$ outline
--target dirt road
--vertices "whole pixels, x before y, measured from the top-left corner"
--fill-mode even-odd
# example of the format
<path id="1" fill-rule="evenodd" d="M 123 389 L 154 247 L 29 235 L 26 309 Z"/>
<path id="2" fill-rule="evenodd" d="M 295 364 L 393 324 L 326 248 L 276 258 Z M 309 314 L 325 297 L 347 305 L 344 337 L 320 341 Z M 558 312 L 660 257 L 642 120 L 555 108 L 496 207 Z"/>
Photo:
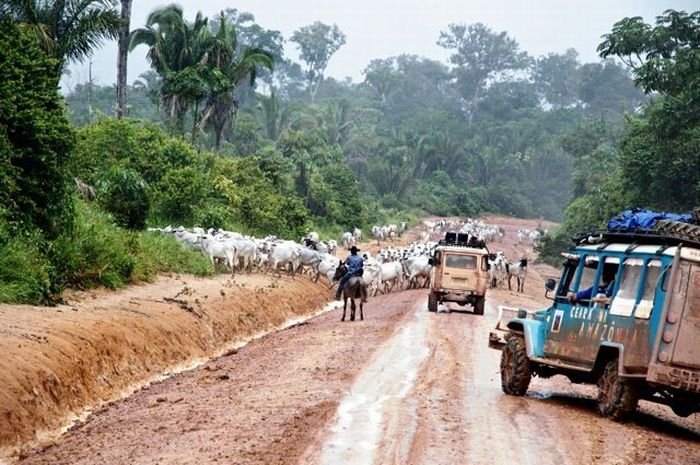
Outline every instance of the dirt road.
<path id="1" fill-rule="evenodd" d="M 599 417 L 595 411 L 595 388 L 571 385 L 565 378 L 534 379 L 525 398 L 502 395 L 498 370 L 500 353 L 487 347 L 488 332 L 496 322 L 496 306 L 501 303 L 535 306 L 542 301 L 542 282 L 554 270 L 543 265 L 532 266 L 524 296 L 501 289 L 490 294 L 484 317 L 465 312 L 427 313 L 425 291 L 407 291 L 374 298 L 365 307 L 365 321 L 340 323 L 340 311 L 332 311 L 293 328 L 257 340 L 238 351 L 145 388 L 126 399 L 103 408 L 48 449 L 31 451 L 21 460 L 21 464 L 295 464 L 314 465 L 359 464 L 695 464 L 700 463 L 700 416 L 679 419 L 668 408 L 643 402 L 631 422 L 622 425 Z M 508 255 L 530 253 L 529 249 L 507 240 L 501 245 Z M 511 233 L 518 225 L 514 222 L 508 226 Z"/>

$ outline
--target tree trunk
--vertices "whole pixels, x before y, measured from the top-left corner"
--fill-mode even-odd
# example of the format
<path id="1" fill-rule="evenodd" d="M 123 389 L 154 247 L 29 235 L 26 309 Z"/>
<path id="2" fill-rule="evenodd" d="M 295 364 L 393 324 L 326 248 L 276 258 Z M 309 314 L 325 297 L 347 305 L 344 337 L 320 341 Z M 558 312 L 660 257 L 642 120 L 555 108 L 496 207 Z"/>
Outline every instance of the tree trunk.
<path id="1" fill-rule="evenodd" d="M 130 25 L 130 20 L 132 0 L 121 0 L 121 18 L 122 24 L 119 32 L 118 47 L 118 64 L 117 87 L 117 118 L 121 118 L 127 115 L 127 60 Z"/>

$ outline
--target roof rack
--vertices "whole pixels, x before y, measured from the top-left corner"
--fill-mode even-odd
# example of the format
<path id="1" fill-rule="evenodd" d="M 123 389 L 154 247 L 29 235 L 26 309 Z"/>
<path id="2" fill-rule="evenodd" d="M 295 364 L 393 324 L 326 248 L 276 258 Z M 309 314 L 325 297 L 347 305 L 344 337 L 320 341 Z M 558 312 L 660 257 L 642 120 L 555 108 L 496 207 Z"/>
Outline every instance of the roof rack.
<path id="1" fill-rule="evenodd" d="M 470 238 L 469 234 L 465 233 L 447 232 L 445 234 L 445 238 L 438 241 L 438 245 L 443 246 L 455 246 L 459 247 L 482 248 L 488 250 L 486 246 L 485 241 L 475 239 L 475 235 Z"/>
<path id="2" fill-rule="evenodd" d="M 593 244 L 597 244 L 605 242 L 611 242 L 635 244 L 672 246 L 685 245 L 695 247 L 700 247 L 700 235 L 694 235 L 681 232 L 674 232 L 643 229 L 628 231 L 604 231 L 598 230 L 585 234 L 580 235 L 572 238 L 576 245 Z"/>

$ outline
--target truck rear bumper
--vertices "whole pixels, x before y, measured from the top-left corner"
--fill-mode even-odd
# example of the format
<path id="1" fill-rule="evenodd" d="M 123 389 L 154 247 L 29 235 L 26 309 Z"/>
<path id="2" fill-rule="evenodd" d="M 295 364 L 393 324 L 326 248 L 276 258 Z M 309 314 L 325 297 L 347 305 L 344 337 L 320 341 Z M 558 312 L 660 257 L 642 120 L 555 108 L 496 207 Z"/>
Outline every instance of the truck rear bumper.
<path id="1" fill-rule="evenodd" d="M 700 371 L 674 366 L 661 365 L 657 364 L 653 364 L 649 366 L 647 374 L 647 381 L 653 384 L 671 387 L 676 389 L 693 393 L 700 393 Z"/>
<path id="2" fill-rule="evenodd" d="M 438 291 L 439 299 L 440 301 L 459 302 L 468 302 L 473 303 L 476 299 L 485 297 L 483 295 L 479 295 L 474 291 L 459 291 L 442 289 Z"/>

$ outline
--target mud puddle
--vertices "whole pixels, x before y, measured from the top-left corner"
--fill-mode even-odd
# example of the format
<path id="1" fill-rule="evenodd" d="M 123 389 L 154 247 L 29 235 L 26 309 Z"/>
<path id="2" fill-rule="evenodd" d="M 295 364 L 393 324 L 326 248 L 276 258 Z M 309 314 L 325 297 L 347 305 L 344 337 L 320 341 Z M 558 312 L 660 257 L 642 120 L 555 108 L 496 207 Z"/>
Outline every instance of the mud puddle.
<path id="1" fill-rule="evenodd" d="M 376 452 L 382 438 L 383 426 L 387 414 L 392 411 L 405 399 L 413 387 L 421 364 L 429 356 L 426 338 L 429 323 L 427 312 L 416 309 L 414 317 L 396 334 L 386 343 L 379 355 L 370 365 L 365 368 L 352 387 L 349 394 L 342 400 L 338 408 L 336 422 L 330 429 L 331 435 L 322 448 L 320 463 L 324 465 L 334 465 L 341 463 L 348 465 L 365 465 L 373 463 Z"/>

